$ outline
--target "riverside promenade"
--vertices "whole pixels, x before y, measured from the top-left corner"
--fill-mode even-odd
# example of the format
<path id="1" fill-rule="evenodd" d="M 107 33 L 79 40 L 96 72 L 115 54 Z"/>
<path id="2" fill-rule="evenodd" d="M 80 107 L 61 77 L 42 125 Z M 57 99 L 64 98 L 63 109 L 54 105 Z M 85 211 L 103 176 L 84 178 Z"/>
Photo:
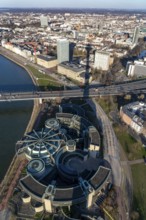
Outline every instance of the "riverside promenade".
<path id="1" fill-rule="evenodd" d="M 25 66 L 26 59 L 17 55 L 14 53 L 0 46 L 0 55 L 1 55 L 15 63 L 23 68 L 24 68 L 31 78 L 33 82 L 33 84 L 37 86 L 38 88 L 38 83 L 36 79 L 36 77 L 34 77 L 32 72 Z"/>
<path id="2" fill-rule="evenodd" d="M 13 193 L 13 191 L 17 184 L 19 180 L 21 174 L 27 162 L 27 161 L 24 155 L 22 154 L 18 156 L 15 154 L 7 171 L 1 183 L 0 184 L 0 219 L 7 219 L 3 217 L 2 218 L 5 208 L 6 210 L 9 199 Z M 25 132 L 26 133 L 30 132 L 33 128 L 33 127 L 41 109 L 41 105 L 40 105 L 38 100 L 35 100 L 34 103 L 33 109 L 30 120 L 26 129 Z M 26 70 L 31 77 L 34 84 L 37 85 L 37 82 L 33 76 L 33 75 L 23 64 L 20 59 L 20 61 L 14 57 L 10 55 L 9 54 L 8 52 L 4 50 L 0 47 L 0 54 L 4 56 L 14 62 L 19 65 Z"/>

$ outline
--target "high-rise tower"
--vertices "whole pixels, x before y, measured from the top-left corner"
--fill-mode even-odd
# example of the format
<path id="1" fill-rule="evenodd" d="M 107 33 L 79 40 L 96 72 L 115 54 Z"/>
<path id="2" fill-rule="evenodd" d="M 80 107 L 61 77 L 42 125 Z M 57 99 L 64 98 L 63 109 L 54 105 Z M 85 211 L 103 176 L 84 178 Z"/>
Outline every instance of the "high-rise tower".
<path id="1" fill-rule="evenodd" d="M 135 28 L 133 37 L 132 44 L 135 45 L 138 43 L 139 34 L 140 30 L 140 28 L 138 26 L 136 27 Z"/>
<path id="2" fill-rule="evenodd" d="M 69 61 L 69 41 L 66 39 L 59 39 L 57 42 L 57 55 L 58 63 L 61 63 L 65 61 Z"/>
<path id="3" fill-rule="evenodd" d="M 41 27 L 47 27 L 48 25 L 48 18 L 46 16 L 42 15 L 43 16 L 40 16 Z"/>

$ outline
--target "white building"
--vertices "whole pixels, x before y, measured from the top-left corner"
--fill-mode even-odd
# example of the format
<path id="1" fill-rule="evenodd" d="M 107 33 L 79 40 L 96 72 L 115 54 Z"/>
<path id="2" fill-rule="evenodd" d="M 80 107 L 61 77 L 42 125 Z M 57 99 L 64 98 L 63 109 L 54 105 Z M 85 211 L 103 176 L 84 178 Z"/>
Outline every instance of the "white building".
<path id="1" fill-rule="evenodd" d="M 146 65 L 138 64 L 131 64 L 130 66 L 129 64 L 128 75 L 130 77 L 134 77 L 132 76 L 141 77 L 146 76 Z"/>
<path id="2" fill-rule="evenodd" d="M 48 18 L 47 17 L 42 15 L 43 16 L 40 16 L 41 27 L 47 27 L 48 25 Z"/>
<path id="3" fill-rule="evenodd" d="M 94 68 L 98 68 L 96 69 L 107 71 L 109 69 L 110 61 L 110 53 L 106 52 L 102 52 L 101 50 L 101 52 L 97 51 L 96 50 L 95 55 Z"/>
<path id="4" fill-rule="evenodd" d="M 69 61 L 69 41 L 66 39 L 59 39 L 57 42 L 57 55 L 58 63 L 61 63 L 65 61 Z"/>

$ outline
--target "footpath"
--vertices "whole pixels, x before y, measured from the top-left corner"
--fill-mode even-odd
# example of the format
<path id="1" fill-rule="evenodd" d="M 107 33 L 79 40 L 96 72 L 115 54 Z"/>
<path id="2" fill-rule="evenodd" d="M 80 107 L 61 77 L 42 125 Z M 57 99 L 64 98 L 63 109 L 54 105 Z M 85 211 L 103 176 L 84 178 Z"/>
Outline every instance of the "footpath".
<path id="1" fill-rule="evenodd" d="M 17 184 L 19 180 L 21 173 L 25 166 L 27 162 L 23 154 L 19 156 L 16 155 L 18 154 L 15 154 L 7 171 L 4 178 L 0 184 L 0 219 L 5 220 L 9 220 L 11 216 L 11 213 L 7 206 L 9 199 L 11 196 L 15 187 Z M 25 134 L 31 131 L 32 130 L 41 108 L 41 105 L 39 105 L 39 100 L 35 100 L 34 103 L 33 109 L 30 120 L 27 127 L 25 131 Z M 20 60 L 15 57 L 9 56 L 9 53 L 7 53 L 0 48 L 0 54 L 11 60 L 17 64 L 21 66 L 25 69 L 31 77 L 35 85 L 36 85 L 36 81 L 34 81 L 34 79 L 32 75 L 23 64 L 24 64 L 24 61 Z"/>

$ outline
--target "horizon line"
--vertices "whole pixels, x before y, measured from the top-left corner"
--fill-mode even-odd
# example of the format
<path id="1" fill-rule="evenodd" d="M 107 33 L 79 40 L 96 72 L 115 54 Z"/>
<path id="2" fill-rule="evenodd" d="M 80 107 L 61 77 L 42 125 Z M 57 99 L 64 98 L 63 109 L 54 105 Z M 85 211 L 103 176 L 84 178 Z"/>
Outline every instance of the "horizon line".
<path id="1" fill-rule="evenodd" d="M 146 11 L 146 7 L 145 9 L 141 8 L 104 8 L 100 7 L 102 8 L 88 7 L 82 7 L 84 8 L 80 7 L 77 8 L 73 7 L 54 7 L 56 6 L 52 7 L 43 7 L 37 6 L 39 7 L 32 7 L 34 6 L 30 7 L 21 7 L 17 6 L 13 7 L 6 7 L 2 6 L 2 8 L 0 5 L 0 9 L 84 9 L 82 10 L 87 9 L 91 10 L 89 9 L 96 10 L 127 10 L 125 11 L 130 10 L 142 10 Z"/>

